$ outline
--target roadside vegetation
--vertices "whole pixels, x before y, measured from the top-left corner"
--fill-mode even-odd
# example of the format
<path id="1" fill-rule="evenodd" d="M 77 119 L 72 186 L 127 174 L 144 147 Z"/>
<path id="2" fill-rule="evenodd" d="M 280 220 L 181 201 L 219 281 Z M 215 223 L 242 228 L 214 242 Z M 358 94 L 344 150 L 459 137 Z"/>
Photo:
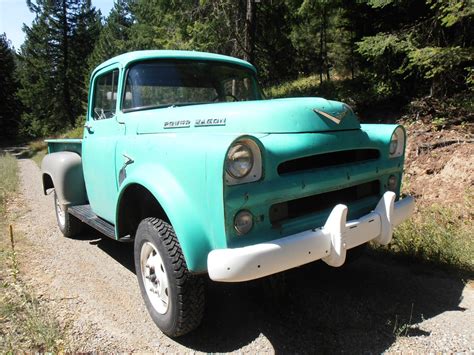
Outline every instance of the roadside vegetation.
<path id="1" fill-rule="evenodd" d="M 10 229 L 6 208 L 7 201 L 13 197 L 17 191 L 18 183 L 18 171 L 16 159 L 10 155 L 0 155 L 0 285 L 1 289 L 0 298 L 0 353 L 30 352 L 61 352 L 64 348 L 63 332 L 59 324 L 50 314 L 21 279 L 18 257 L 18 245 L 15 245 L 19 237 L 12 228 L 14 238 L 11 238 Z"/>
<path id="2" fill-rule="evenodd" d="M 473 234 L 474 228 L 473 217 L 453 208 L 437 205 L 422 210 L 415 214 L 415 216 L 398 227 L 395 231 L 393 242 L 387 248 L 388 251 L 396 255 L 408 257 L 470 273 L 474 272 L 474 238 Z M 472 199 L 468 206 L 473 210 Z"/>
<path id="3" fill-rule="evenodd" d="M 32 141 L 28 144 L 29 152 L 31 159 L 39 166 L 41 166 L 41 162 L 44 157 L 47 153 L 47 143 L 43 140 L 45 139 L 39 139 L 41 140 L 36 140 Z"/>
<path id="4" fill-rule="evenodd" d="M 28 143 L 29 153 L 30 158 L 40 167 L 42 160 L 47 153 L 47 144 L 45 141 L 46 137 L 45 139 L 37 139 L 32 141 Z M 60 134 L 49 137 L 51 139 L 55 138 L 59 139 L 66 138 L 82 138 L 83 130 L 84 129 L 83 124 L 79 124 L 75 127 Z"/>

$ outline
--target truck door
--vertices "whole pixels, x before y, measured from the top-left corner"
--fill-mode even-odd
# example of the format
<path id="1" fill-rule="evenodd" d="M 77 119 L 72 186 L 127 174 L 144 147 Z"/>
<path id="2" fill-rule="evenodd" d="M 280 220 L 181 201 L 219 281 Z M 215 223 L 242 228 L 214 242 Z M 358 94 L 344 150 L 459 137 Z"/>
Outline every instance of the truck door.
<path id="1" fill-rule="evenodd" d="M 101 70 L 94 75 L 90 91 L 87 117 L 82 148 L 83 168 L 89 202 L 94 213 L 111 223 L 115 223 L 115 207 L 118 191 L 117 175 L 115 165 L 117 141 L 125 134 L 125 126 L 116 119 L 118 107 L 118 97 L 121 90 L 121 71 L 118 66 L 111 65 Z"/>

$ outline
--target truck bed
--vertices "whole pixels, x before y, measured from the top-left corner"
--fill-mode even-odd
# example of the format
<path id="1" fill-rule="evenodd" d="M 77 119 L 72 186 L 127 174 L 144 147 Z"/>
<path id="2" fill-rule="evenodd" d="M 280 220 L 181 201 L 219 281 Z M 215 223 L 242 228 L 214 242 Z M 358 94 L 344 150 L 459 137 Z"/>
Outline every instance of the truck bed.
<path id="1" fill-rule="evenodd" d="M 49 139 L 44 141 L 48 144 L 48 153 L 51 153 L 63 151 L 69 151 L 78 153 L 80 156 L 82 153 L 82 139 Z"/>

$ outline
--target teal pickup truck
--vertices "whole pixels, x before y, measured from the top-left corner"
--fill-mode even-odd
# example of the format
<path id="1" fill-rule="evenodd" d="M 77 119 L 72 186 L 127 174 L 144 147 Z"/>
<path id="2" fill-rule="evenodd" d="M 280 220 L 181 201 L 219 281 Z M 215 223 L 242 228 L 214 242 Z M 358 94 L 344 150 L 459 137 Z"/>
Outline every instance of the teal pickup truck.
<path id="1" fill-rule="evenodd" d="M 412 197 L 400 198 L 406 136 L 404 128 L 398 125 L 360 124 L 352 109 L 344 103 L 318 98 L 265 99 L 257 81 L 255 68 L 247 62 L 227 56 L 189 51 L 134 51 L 103 62 L 92 74 L 83 140 L 48 140 L 49 153 L 41 163 L 44 193 L 54 192 L 57 221 L 61 232 L 67 237 L 77 236 L 85 222 L 108 237 L 124 242 L 133 242 L 136 273 L 143 298 L 151 317 L 163 332 L 172 337 L 183 335 L 198 326 L 202 319 L 205 299 L 204 282 L 207 275 L 214 281 L 238 282 L 256 279 L 318 260 L 336 267 L 342 265 L 351 249 L 370 241 L 385 245 L 391 241 L 393 228 L 413 214 L 414 202 Z"/>

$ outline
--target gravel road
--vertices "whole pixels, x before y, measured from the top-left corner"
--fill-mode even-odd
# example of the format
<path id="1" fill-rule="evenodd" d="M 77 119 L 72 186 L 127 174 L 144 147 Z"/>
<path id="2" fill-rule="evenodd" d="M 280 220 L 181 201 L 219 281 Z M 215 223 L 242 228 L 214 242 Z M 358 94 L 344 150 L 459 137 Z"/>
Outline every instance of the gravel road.
<path id="1" fill-rule="evenodd" d="M 446 352 L 474 351 L 474 283 L 440 271 L 435 271 L 428 267 L 375 256 L 365 257 L 340 269 L 330 268 L 319 262 L 287 272 L 282 276 L 241 284 L 219 284 L 208 281 L 207 308 L 202 326 L 194 333 L 174 341 L 163 335 L 148 316 L 140 295 L 133 264 L 132 245 L 119 243 L 102 237 L 93 231 L 87 231 L 79 240 L 63 239 L 56 225 L 52 196 L 44 196 L 41 189 L 40 171 L 32 160 L 19 160 L 21 179 L 20 195 L 9 207 L 12 216 L 16 216 L 15 227 L 24 236 L 20 251 L 22 272 L 27 282 L 67 328 L 72 350 L 80 351 L 129 352 L 135 351 L 172 352 L 234 352 L 331 353 L 381 353 L 385 351 Z"/>

